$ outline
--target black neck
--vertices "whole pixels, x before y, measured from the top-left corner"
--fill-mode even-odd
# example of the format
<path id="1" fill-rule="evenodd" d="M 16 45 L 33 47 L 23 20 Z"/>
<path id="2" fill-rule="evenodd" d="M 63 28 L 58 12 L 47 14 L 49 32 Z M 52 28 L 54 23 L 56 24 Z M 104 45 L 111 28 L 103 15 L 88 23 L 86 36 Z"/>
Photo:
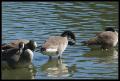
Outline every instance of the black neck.
<path id="1" fill-rule="evenodd" d="M 115 32 L 115 30 L 113 28 L 109 27 L 104 30 L 106 31 L 110 31 Z"/>

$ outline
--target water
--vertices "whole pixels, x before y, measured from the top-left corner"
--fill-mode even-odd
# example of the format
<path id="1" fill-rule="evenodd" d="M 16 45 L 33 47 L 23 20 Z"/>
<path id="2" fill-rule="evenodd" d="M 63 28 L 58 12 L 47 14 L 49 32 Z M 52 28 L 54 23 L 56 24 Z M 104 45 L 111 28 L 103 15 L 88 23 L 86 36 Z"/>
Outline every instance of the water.
<path id="1" fill-rule="evenodd" d="M 31 40 L 29 39 L 35 40 L 38 44 L 38 46 L 42 45 L 42 44 L 49 36 L 60 35 L 63 31 L 67 30 L 71 30 L 75 33 L 77 42 L 75 46 L 68 46 L 66 50 L 64 51 L 62 59 L 58 60 L 48 60 L 48 57 L 38 52 L 34 52 L 34 59 L 33 59 L 31 67 L 27 68 L 8 69 L 2 70 L 2 79 L 118 79 L 118 57 L 117 59 L 118 50 L 113 49 L 106 52 L 107 51 L 96 50 L 92 50 L 88 47 L 86 46 L 82 46 L 80 42 L 88 39 L 95 36 L 95 32 L 102 31 L 106 27 L 114 27 L 118 30 L 117 24 L 118 26 L 118 3 L 116 2 L 2 2 L 2 43 L 7 43 L 13 40 L 20 39 L 26 39 Z"/>

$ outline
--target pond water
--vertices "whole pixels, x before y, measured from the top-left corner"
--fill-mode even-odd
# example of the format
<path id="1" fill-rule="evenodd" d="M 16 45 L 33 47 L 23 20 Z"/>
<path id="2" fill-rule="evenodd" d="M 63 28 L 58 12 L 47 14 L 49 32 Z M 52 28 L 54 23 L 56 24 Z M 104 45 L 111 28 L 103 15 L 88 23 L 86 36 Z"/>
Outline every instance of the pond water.
<path id="1" fill-rule="evenodd" d="M 33 60 L 30 68 L 26 68 L 6 69 L 2 70 L 2 79 L 118 79 L 118 57 L 117 59 L 118 50 L 114 49 L 107 51 L 96 50 L 92 50 L 89 47 L 81 45 L 81 41 L 83 41 L 95 36 L 95 32 L 103 31 L 105 27 L 115 27 L 117 31 L 118 29 L 118 2 L 91 2 L 87 1 L 71 2 L 60 2 L 56 1 L 58 2 L 2 2 L 2 43 L 7 43 L 14 40 L 19 39 L 26 39 L 30 40 L 31 39 L 37 42 L 38 46 L 42 45 L 42 44 L 49 36 L 60 35 L 63 31 L 68 30 L 70 30 L 74 32 L 76 36 L 76 41 L 77 41 L 76 45 L 72 46 L 68 46 L 64 52 L 63 53 L 62 59 L 58 60 L 57 59 L 53 60 L 49 60 L 48 56 L 43 55 L 39 52 L 34 52 L 34 58 Z"/>

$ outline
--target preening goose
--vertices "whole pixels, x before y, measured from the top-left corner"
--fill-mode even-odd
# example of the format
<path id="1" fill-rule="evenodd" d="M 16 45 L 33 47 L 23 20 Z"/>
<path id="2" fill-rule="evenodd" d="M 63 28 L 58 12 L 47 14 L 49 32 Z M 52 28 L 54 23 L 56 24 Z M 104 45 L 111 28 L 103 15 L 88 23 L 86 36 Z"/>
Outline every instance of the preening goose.
<path id="1" fill-rule="evenodd" d="M 19 47 L 7 49 L 3 51 L 2 52 L 1 54 L 2 58 L 2 62 L 6 62 L 9 66 L 14 67 L 19 60 L 21 54 L 22 54 L 24 48 L 24 44 L 25 43 L 21 42 L 19 43 Z"/>
<path id="2" fill-rule="evenodd" d="M 111 48 L 116 46 L 118 42 L 118 34 L 113 28 L 109 27 L 104 30 L 106 31 L 100 32 L 99 32 L 95 35 L 97 36 L 86 41 L 82 41 L 82 43 L 84 43 L 86 45 L 99 45 L 102 47 L 100 48 L 106 49 Z"/>
<path id="3" fill-rule="evenodd" d="M 37 46 L 36 42 L 32 40 L 25 40 L 21 39 L 23 40 L 20 39 L 18 40 L 16 40 L 11 42 L 7 44 L 3 44 L 2 47 L 2 51 L 4 54 L 4 51 L 12 49 L 17 48 L 19 47 L 19 43 L 23 42 L 24 43 L 24 47 L 20 56 L 19 56 L 19 60 L 16 61 L 19 63 L 28 63 L 32 62 L 34 54 L 33 53 L 33 52 Z M 7 58 L 9 55 L 7 52 L 6 54 Z M 13 53 L 14 55 L 14 51 L 12 51 Z M 18 57 L 14 58 L 17 59 Z"/>
<path id="4" fill-rule="evenodd" d="M 33 57 L 34 55 L 32 50 L 28 49 L 23 49 L 23 51 L 18 62 L 23 63 L 31 63 L 33 59 Z"/>
<path id="5" fill-rule="evenodd" d="M 62 54 L 66 48 L 68 44 L 69 45 L 74 45 L 75 43 L 76 42 L 74 33 L 70 31 L 65 31 L 59 36 L 52 36 L 47 39 L 44 43 L 41 48 L 41 53 L 45 54 L 46 55 L 50 56 L 50 58 L 55 56 L 56 57 L 60 58 L 62 55 Z"/>

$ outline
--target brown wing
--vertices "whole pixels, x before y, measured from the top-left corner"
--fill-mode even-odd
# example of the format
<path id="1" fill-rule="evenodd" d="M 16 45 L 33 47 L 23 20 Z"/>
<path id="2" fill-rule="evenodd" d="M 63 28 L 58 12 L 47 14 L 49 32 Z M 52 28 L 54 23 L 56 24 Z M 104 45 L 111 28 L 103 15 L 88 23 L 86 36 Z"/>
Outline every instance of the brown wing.
<path id="1" fill-rule="evenodd" d="M 110 31 L 105 31 L 107 32 L 103 32 L 98 35 L 97 34 L 98 39 L 101 43 L 108 44 L 113 44 L 114 42 L 114 40 L 115 42 L 117 37 L 115 33 Z"/>
<path id="2" fill-rule="evenodd" d="M 43 47 L 50 48 L 58 48 L 61 44 L 65 45 L 64 44 L 68 43 L 67 38 L 65 37 L 55 36 L 51 36 L 53 37 L 49 37 L 47 41 L 46 39 L 46 41 L 43 45 Z"/>

